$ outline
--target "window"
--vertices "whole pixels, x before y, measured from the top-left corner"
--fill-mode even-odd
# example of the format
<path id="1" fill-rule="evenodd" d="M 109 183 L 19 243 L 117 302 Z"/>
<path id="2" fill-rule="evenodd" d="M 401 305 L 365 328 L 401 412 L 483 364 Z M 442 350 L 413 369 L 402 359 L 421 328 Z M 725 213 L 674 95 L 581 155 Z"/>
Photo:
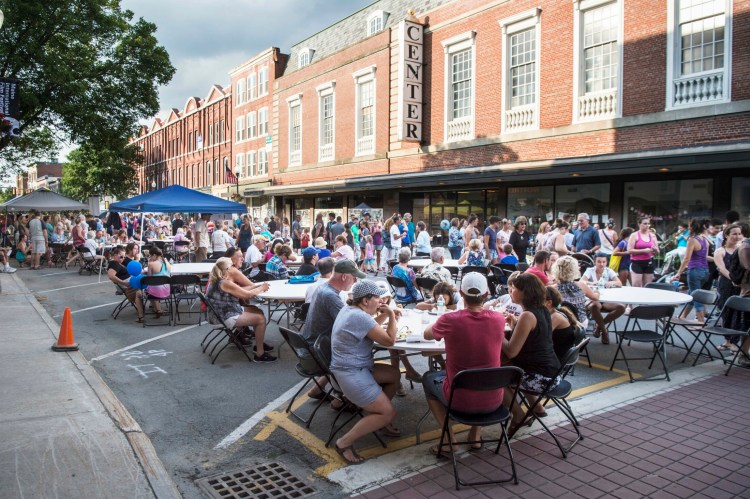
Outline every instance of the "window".
<path id="1" fill-rule="evenodd" d="M 214 130 L 213 126 L 209 126 L 209 133 L 207 145 L 210 146 L 214 143 Z"/>
<path id="2" fill-rule="evenodd" d="M 257 134 L 256 114 L 254 111 L 247 114 L 247 138 L 252 139 L 256 138 Z"/>
<path id="3" fill-rule="evenodd" d="M 257 74 L 253 71 L 247 78 L 247 92 L 248 100 L 252 100 L 256 99 L 258 95 L 257 80 Z"/>
<path id="4" fill-rule="evenodd" d="M 236 155 L 235 172 L 239 172 L 238 176 L 243 178 L 247 176 L 247 173 L 245 169 L 245 155 L 242 153 Z"/>
<path id="5" fill-rule="evenodd" d="M 376 10 L 368 16 L 367 23 L 367 36 L 370 36 L 379 32 L 383 30 L 386 24 L 387 18 L 388 20 L 389 13 L 382 10 Z"/>
<path id="6" fill-rule="evenodd" d="M 268 134 L 268 108 L 264 107 L 258 111 L 258 136 L 262 137 Z"/>
<path id="7" fill-rule="evenodd" d="M 575 30 L 578 35 L 575 40 L 577 46 L 574 50 L 575 57 L 574 86 L 574 121 L 587 121 L 613 118 L 620 115 L 621 50 L 622 38 L 621 27 L 622 7 L 620 1 L 596 0 L 583 0 L 576 3 Z"/>
<path id="8" fill-rule="evenodd" d="M 219 124 L 220 123 L 216 122 L 213 124 L 214 130 L 214 138 L 217 143 L 220 142 L 220 133 Z"/>
<path id="9" fill-rule="evenodd" d="M 269 67 L 265 66 L 259 69 L 258 76 L 258 97 L 268 94 L 268 68 Z"/>
<path id="10" fill-rule="evenodd" d="M 538 96 L 539 92 L 539 77 L 538 48 L 540 44 L 541 28 L 539 24 L 541 9 L 532 9 L 501 22 L 504 43 L 503 64 L 503 85 L 504 91 L 502 132 L 511 132 L 538 128 L 539 116 Z"/>
<path id="11" fill-rule="evenodd" d="M 225 130 L 226 130 L 225 124 L 225 120 L 221 119 L 219 126 L 220 137 L 220 141 L 223 142 L 226 140 Z"/>
<path id="12" fill-rule="evenodd" d="M 651 217 L 651 224 L 655 227 L 658 234 L 670 234 L 679 220 L 687 221 L 694 218 L 698 219 L 711 218 L 713 201 L 713 179 L 709 178 L 683 180 L 675 179 L 644 182 L 625 182 L 624 187 L 624 211 L 627 217 L 622 224 L 636 226 L 637 218 L 641 216 Z"/>
<path id="13" fill-rule="evenodd" d="M 245 84 L 245 79 L 240 79 L 236 85 L 236 105 L 244 104 L 246 95 Z"/>
<path id="14" fill-rule="evenodd" d="M 207 161 L 205 164 L 205 170 L 204 172 L 205 176 L 205 180 L 204 185 L 208 186 L 212 185 L 211 165 L 211 161 Z"/>
<path id="15" fill-rule="evenodd" d="M 220 172 L 219 167 L 219 160 L 215 158 L 214 163 L 214 182 L 212 183 L 217 184 L 222 183 L 224 182 L 220 182 L 220 178 L 219 176 Z"/>
<path id="16" fill-rule="evenodd" d="M 313 49 L 305 47 L 301 49 L 298 55 L 298 67 L 302 68 L 310 64 L 312 60 L 313 55 L 315 51 Z"/>
<path id="17" fill-rule="evenodd" d="M 731 0 L 677 0 L 669 3 L 669 32 L 674 34 L 668 38 L 668 99 L 667 108 L 693 106 L 730 101 L 729 69 L 731 65 L 731 50 L 732 4 Z"/>
<path id="18" fill-rule="evenodd" d="M 301 165 L 301 141 L 302 129 L 301 124 L 302 120 L 301 105 L 301 94 L 296 94 L 286 99 L 289 109 L 289 166 Z"/>
<path id="19" fill-rule="evenodd" d="M 246 167 L 248 176 L 255 176 L 257 172 L 256 171 L 256 151 L 251 151 L 246 154 Z"/>
<path id="20" fill-rule="evenodd" d="M 446 115 L 445 136 L 447 142 L 474 139 L 474 84 L 475 62 L 474 49 L 476 32 L 470 31 L 442 42 L 445 54 L 445 81 L 446 85 L 445 110 Z"/>
<path id="21" fill-rule="evenodd" d="M 259 176 L 267 174 L 268 168 L 268 154 L 265 148 L 263 148 L 258 150 L 257 159 L 257 175 Z"/>
<path id="22" fill-rule="evenodd" d="M 245 139 L 246 130 L 245 129 L 245 120 L 244 116 L 241 116 L 236 119 L 236 133 L 235 142 L 240 142 Z"/>
<path id="23" fill-rule="evenodd" d="M 189 132 L 188 137 L 188 145 L 189 151 L 192 151 L 194 142 L 193 141 L 193 132 Z"/>
<path id="24" fill-rule="evenodd" d="M 376 68 L 374 65 L 357 72 L 353 74 L 355 81 L 356 88 L 355 99 L 355 133 L 356 140 L 355 155 L 373 154 L 375 151 L 375 121 L 376 117 L 375 112 L 376 99 L 375 72 Z"/>
<path id="25" fill-rule="evenodd" d="M 334 159 L 334 141 L 335 119 L 335 107 L 334 100 L 335 80 L 317 87 L 319 98 L 319 161 L 329 161 Z"/>

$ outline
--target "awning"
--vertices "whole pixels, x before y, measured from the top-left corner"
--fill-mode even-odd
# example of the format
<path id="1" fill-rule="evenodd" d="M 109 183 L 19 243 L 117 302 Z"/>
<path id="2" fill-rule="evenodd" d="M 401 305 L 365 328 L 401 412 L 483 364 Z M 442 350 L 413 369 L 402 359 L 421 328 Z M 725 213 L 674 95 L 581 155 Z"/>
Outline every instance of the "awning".
<path id="1" fill-rule="evenodd" d="M 173 185 L 165 188 L 145 193 L 110 205 L 110 211 L 127 212 L 149 212 L 172 213 L 180 212 L 195 213 L 229 214 L 234 213 L 247 213 L 246 205 L 222 199 L 215 196 L 177 185 Z"/>
<path id="2" fill-rule="evenodd" d="M 88 206 L 84 204 L 44 188 L 42 188 L 25 195 L 13 199 L 0 206 L 9 211 L 27 211 L 33 209 L 43 212 L 74 211 L 88 211 Z"/>

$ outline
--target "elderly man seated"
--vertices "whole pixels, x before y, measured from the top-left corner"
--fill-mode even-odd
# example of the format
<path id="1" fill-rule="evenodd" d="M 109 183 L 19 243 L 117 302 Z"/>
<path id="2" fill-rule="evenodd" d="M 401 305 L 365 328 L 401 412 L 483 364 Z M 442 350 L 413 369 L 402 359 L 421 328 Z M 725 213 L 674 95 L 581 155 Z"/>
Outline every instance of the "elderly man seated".
<path id="1" fill-rule="evenodd" d="M 96 242 L 95 237 L 95 231 L 88 231 L 86 235 L 86 240 L 82 246 L 88 249 L 93 259 L 97 260 L 96 261 L 97 268 L 104 265 L 105 258 L 104 257 L 99 250 L 99 246 Z"/>
<path id="2" fill-rule="evenodd" d="M 265 235 L 258 234 L 253 237 L 253 242 L 248 248 L 245 257 L 245 261 L 252 269 L 248 275 L 251 279 L 257 276 L 260 270 L 258 266 L 262 263 L 265 263 L 265 258 L 264 253 L 269 240 Z"/>
<path id="3" fill-rule="evenodd" d="M 141 290 L 130 287 L 129 281 L 131 277 L 123 263 L 125 256 L 125 251 L 123 247 L 117 246 L 111 252 L 111 259 L 108 265 L 107 276 L 112 282 L 119 286 L 124 293 L 127 299 L 135 306 L 137 313 L 137 322 L 143 322 L 144 312 L 142 296 Z"/>
<path id="4" fill-rule="evenodd" d="M 444 255 L 444 248 L 440 247 L 436 247 L 431 250 L 430 255 L 431 263 L 424 267 L 420 273 L 420 277 L 425 277 L 434 279 L 442 282 L 449 283 L 453 282 L 452 276 L 449 270 L 443 266 L 445 258 Z"/>

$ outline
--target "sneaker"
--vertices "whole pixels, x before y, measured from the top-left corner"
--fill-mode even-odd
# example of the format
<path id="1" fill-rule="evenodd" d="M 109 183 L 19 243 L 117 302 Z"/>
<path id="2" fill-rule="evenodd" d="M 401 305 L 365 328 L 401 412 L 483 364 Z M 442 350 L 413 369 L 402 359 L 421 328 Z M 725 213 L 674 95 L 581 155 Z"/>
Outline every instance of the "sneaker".
<path id="1" fill-rule="evenodd" d="M 17 270 L 18 269 L 8 266 L 4 269 L 5 274 L 6 273 L 15 273 Z"/>
<path id="2" fill-rule="evenodd" d="M 259 363 L 269 363 L 276 362 L 278 359 L 275 357 L 266 352 L 264 352 L 264 354 L 260 356 L 259 357 L 256 353 L 253 357 L 253 361 Z"/>
<path id="3" fill-rule="evenodd" d="M 406 393 L 404 386 L 401 384 L 399 384 L 399 387 L 396 393 L 396 396 L 401 397 L 406 397 L 407 394 Z"/>

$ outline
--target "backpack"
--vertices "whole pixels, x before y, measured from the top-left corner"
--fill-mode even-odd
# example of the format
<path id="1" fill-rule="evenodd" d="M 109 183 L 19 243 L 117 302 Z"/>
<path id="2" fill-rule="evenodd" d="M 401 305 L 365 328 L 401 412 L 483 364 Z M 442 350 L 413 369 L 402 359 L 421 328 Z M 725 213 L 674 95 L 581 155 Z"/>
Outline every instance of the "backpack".
<path id="1" fill-rule="evenodd" d="M 728 269 L 730 279 L 733 285 L 737 286 L 741 286 L 741 284 L 747 280 L 750 269 L 743 268 L 740 261 L 739 254 L 741 249 L 749 243 L 744 242 L 735 250 L 730 259 L 730 263 Z"/>

